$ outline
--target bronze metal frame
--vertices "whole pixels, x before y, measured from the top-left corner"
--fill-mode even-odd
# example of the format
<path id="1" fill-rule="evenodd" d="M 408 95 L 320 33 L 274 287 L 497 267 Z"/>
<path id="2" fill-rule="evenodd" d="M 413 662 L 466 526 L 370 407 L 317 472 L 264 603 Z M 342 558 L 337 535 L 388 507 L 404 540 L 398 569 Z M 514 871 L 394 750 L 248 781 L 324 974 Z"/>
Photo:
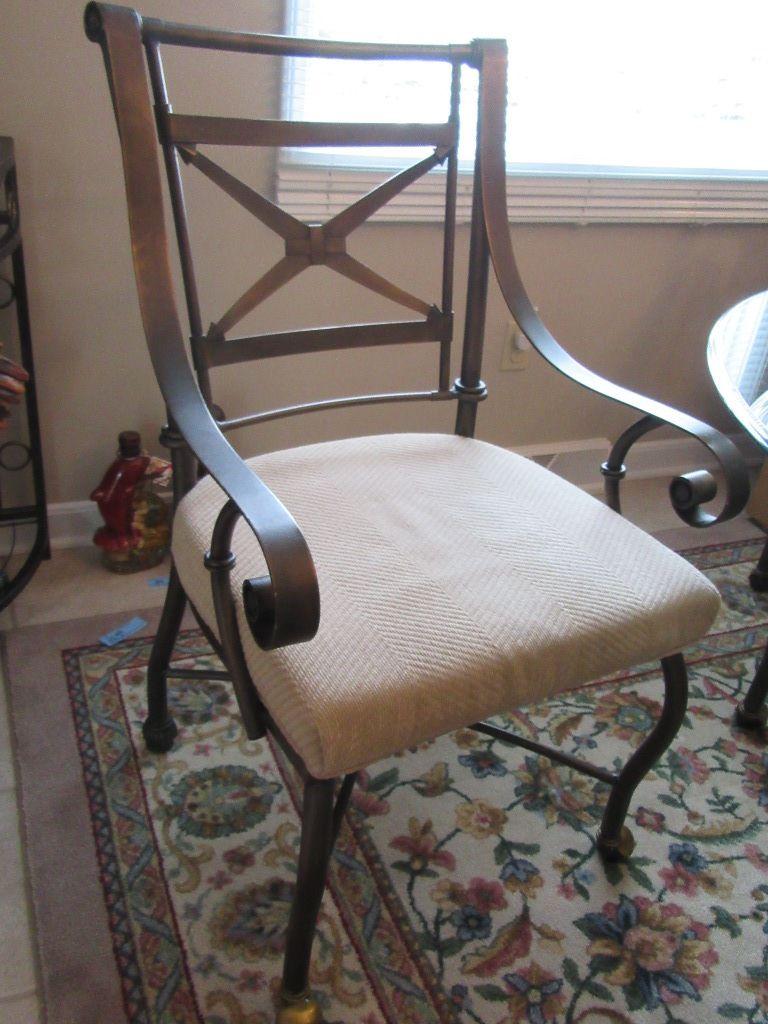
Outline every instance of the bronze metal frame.
<path id="1" fill-rule="evenodd" d="M 163 437 L 172 452 L 176 501 L 194 484 L 200 471 L 209 472 L 229 497 L 217 520 L 205 562 L 210 572 L 220 640 L 201 622 L 232 680 L 248 737 L 256 738 L 271 730 L 304 779 L 304 817 L 296 894 L 289 924 L 282 1003 L 277 1016 L 280 1024 L 319 1021 L 319 1009 L 308 988 L 310 950 L 330 856 L 355 779 L 351 774 L 341 781 L 313 778 L 275 726 L 247 671 L 229 583 L 232 529 L 241 517 L 250 525 L 264 553 L 269 574 L 247 582 L 244 592 L 246 617 L 256 642 L 266 650 L 310 639 L 318 629 L 320 609 L 314 565 L 303 536 L 287 510 L 227 443 L 225 432 L 267 419 L 356 403 L 428 400 L 457 402 L 456 433 L 473 436 L 478 404 L 487 395 L 481 372 L 489 268 L 492 264 L 508 309 L 536 349 L 555 368 L 579 384 L 639 411 L 642 417 L 619 438 L 603 468 L 609 504 L 617 509 L 625 456 L 636 440 L 665 422 L 693 435 L 719 459 L 725 477 L 726 497 L 719 515 L 700 508 L 715 494 L 712 478 L 700 471 L 675 480 L 670 495 L 680 517 L 696 527 L 722 521 L 742 510 L 748 495 L 748 476 L 737 450 L 724 436 L 698 420 L 606 381 L 575 361 L 544 327 L 526 293 L 512 252 L 506 209 L 504 136 L 506 97 L 506 46 L 502 40 L 478 40 L 463 46 L 386 45 L 305 40 L 193 27 L 144 18 L 129 8 L 90 2 L 85 11 L 86 34 L 102 46 L 121 142 L 139 300 L 150 353 L 169 413 Z M 261 54 L 341 58 L 443 61 L 452 67 L 448 119 L 441 125 L 332 125 L 175 115 L 169 103 L 160 52 L 161 44 Z M 409 342 L 439 344 L 437 384 L 435 390 L 345 397 L 226 420 L 211 403 L 210 369 L 230 363 L 285 354 Z M 290 216 L 198 151 L 202 143 L 233 145 L 411 144 L 416 141 L 434 146 L 434 154 L 393 177 L 323 225 L 307 225 Z M 187 224 L 180 161 L 196 169 L 285 241 L 285 255 L 204 332 Z M 385 279 L 346 253 L 345 238 L 395 193 L 439 163 L 446 163 L 442 303 L 439 308 Z M 321 263 L 420 315 L 421 320 L 355 325 L 236 338 L 226 336 L 247 312 L 308 266 Z M 628 857 L 633 842 L 624 822 L 632 792 L 674 738 L 685 711 L 687 686 L 684 659 L 678 653 L 663 659 L 665 694 L 662 716 L 645 741 L 617 774 L 482 722 L 473 728 L 498 739 L 520 745 L 607 782 L 612 788 L 597 843 L 606 858 Z M 450 384 L 460 71 L 463 65 L 478 69 L 480 81 L 478 135 L 474 177 L 466 311 L 460 377 Z M 169 750 L 176 730 L 167 703 L 167 678 L 195 676 L 168 668 L 186 599 L 174 571 L 148 671 L 149 713 L 143 730 L 150 750 Z M 190 327 L 191 364 L 175 304 L 165 230 L 157 142 L 162 146 L 170 191 Z"/>

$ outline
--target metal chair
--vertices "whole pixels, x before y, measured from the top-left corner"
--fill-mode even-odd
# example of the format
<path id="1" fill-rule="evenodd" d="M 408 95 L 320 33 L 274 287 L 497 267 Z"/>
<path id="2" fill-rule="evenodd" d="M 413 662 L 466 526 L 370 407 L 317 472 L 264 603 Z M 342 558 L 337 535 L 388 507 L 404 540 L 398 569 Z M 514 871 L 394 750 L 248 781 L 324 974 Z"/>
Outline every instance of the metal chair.
<path id="1" fill-rule="evenodd" d="M 728 495 L 718 516 L 700 507 L 715 496 L 714 480 L 703 470 L 674 480 L 670 497 L 683 520 L 697 527 L 724 520 L 741 511 L 748 493 L 747 475 L 734 445 L 706 424 L 601 379 L 568 355 L 539 320 L 518 273 L 510 241 L 505 186 L 506 48 L 502 40 L 479 40 L 458 47 L 321 42 L 199 28 L 144 18 L 127 8 L 92 2 L 86 9 L 86 32 L 102 48 L 121 141 L 135 271 L 144 328 L 169 417 L 161 438 L 172 452 L 176 506 L 171 581 L 148 671 L 147 744 L 152 751 L 169 750 L 177 730 L 168 709 L 167 678 L 180 676 L 194 686 L 194 672 L 174 671 L 169 663 L 187 599 L 231 678 L 248 738 L 274 734 L 304 779 L 303 823 L 296 890 L 288 930 L 279 1023 L 320 1020 L 308 983 L 310 953 L 328 862 L 358 770 L 384 756 L 464 726 L 541 753 L 611 784 L 597 845 L 608 860 L 629 856 L 633 843 L 624 821 L 634 789 L 674 738 L 686 708 L 686 671 L 681 649 L 707 632 L 720 604 L 716 591 L 695 569 L 617 515 L 624 458 L 634 441 L 666 422 L 699 439 L 722 463 Z M 447 120 L 438 124 L 330 124 L 199 116 L 171 112 L 160 55 L 165 46 L 288 56 L 440 61 L 452 67 Z M 617 441 L 604 467 L 609 508 L 530 461 L 473 439 L 479 403 L 487 396 L 480 372 L 490 263 L 511 314 L 541 355 L 570 379 L 643 414 Z M 434 343 L 438 353 L 435 389 L 348 397 L 226 419 L 213 403 L 211 377 L 217 367 L 266 357 L 403 343 Z M 665 683 L 663 714 L 622 770 L 614 772 L 514 735 L 485 719 L 652 658 L 661 658 Z M 301 223 L 223 169 L 200 147 L 364 145 L 429 146 L 429 156 L 394 176 L 323 225 Z M 181 163 L 199 172 L 285 241 L 284 257 L 204 331 L 186 219 Z M 346 237 L 399 191 L 437 165 L 445 165 L 442 295 L 425 300 L 377 274 L 347 252 Z M 401 400 L 456 404 L 455 434 L 395 434 L 310 445 L 242 460 L 225 438 L 238 427 L 320 408 Z M 418 318 L 233 337 L 235 324 L 282 284 L 319 263 L 415 312 Z M 459 100 L 463 66 L 479 72 L 479 109 L 460 376 L 450 380 Z M 176 307 L 163 209 L 159 150 L 164 156 L 187 304 L 191 360 Z"/>

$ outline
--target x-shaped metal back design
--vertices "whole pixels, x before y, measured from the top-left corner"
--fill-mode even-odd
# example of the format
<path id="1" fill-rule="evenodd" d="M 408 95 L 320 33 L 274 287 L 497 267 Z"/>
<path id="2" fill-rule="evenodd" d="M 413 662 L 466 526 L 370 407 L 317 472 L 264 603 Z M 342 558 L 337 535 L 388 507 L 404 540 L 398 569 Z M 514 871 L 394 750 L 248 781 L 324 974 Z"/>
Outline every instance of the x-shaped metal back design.
<path id="1" fill-rule="evenodd" d="M 272 294 L 311 265 L 323 265 L 367 288 L 399 304 L 428 316 L 435 306 L 394 284 L 348 253 L 346 247 L 347 236 L 405 188 L 446 159 L 450 149 L 439 147 L 428 157 L 386 180 L 324 224 L 307 224 L 288 213 L 201 153 L 192 144 L 176 144 L 184 162 L 195 167 L 268 228 L 280 236 L 285 242 L 285 255 L 240 296 L 216 323 L 210 325 L 208 339 L 220 340 L 249 313 Z"/>

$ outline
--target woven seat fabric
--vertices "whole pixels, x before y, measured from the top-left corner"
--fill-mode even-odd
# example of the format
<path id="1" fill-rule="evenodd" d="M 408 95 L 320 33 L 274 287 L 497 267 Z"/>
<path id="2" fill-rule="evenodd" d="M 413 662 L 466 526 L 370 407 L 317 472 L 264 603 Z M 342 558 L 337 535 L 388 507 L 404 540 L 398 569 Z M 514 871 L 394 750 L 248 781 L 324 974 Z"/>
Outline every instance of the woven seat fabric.
<path id="1" fill-rule="evenodd" d="M 250 529 L 240 520 L 232 540 L 237 562 L 231 576 L 247 664 L 266 707 L 311 774 L 320 779 L 346 773 L 442 733 L 587 682 L 614 671 L 676 652 L 707 632 L 720 606 L 716 589 L 691 565 L 593 498 L 533 462 L 486 443 L 452 435 L 396 434 L 317 444 L 256 457 L 248 462 L 294 515 L 311 548 L 319 579 L 322 618 L 317 636 L 310 642 L 266 653 L 253 641 L 242 607 L 242 581 L 266 573 L 264 558 Z M 217 632 L 209 575 L 202 562 L 224 494 L 210 478 L 202 479 L 181 503 L 174 520 L 173 555 L 183 586 L 204 621 Z"/>

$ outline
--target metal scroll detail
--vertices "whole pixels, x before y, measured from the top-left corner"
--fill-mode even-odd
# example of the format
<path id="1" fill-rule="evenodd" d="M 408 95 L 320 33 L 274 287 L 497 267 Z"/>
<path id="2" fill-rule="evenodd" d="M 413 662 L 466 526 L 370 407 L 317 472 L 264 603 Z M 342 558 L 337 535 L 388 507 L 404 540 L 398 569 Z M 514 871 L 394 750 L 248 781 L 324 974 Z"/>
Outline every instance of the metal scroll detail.
<path id="1" fill-rule="evenodd" d="M 18 339 L 18 360 L 29 375 L 24 401 L 26 412 L 26 436 L 0 438 L 0 529 L 10 531 L 9 551 L 0 562 L 0 610 L 6 607 L 29 582 L 41 560 L 49 557 L 49 539 L 33 358 L 15 167 L 13 139 L 0 136 L 0 177 L 3 183 L 3 205 L 0 211 L 0 262 L 3 266 L 1 277 L 3 288 L 0 298 L 0 310 L 15 308 L 15 326 L 11 319 L 4 321 Z M 19 483 L 22 472 L 28 475 L 23 488 L 14 488 L 24 495 L 20 501 L 6 505 L 4 490 L 6 479 L 15 478 L 13 483 Z M 17 558 L 12 556 L 18 545 L 21 528 L 34 529 L 34 538 L 29 546 L 25 540 L 25 552 Z"/>

